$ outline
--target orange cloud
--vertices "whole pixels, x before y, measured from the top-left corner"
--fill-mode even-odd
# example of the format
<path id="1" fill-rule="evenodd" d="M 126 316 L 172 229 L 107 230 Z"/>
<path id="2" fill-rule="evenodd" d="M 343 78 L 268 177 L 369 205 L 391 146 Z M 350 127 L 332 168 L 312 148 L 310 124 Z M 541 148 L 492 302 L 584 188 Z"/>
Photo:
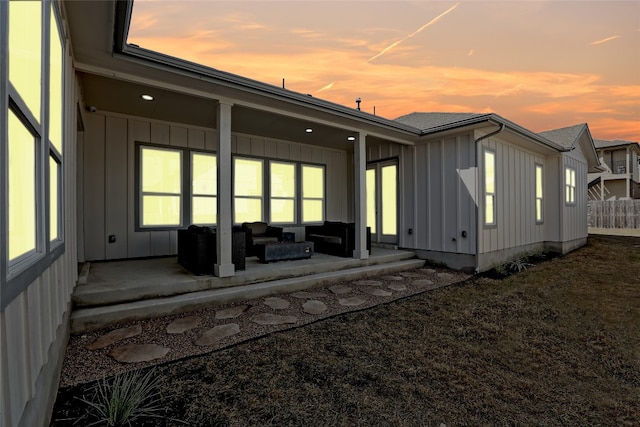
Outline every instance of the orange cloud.
<path id="1" fill-rule="evenodd" d="M 616 39 L 620 38 L 619 34 L 614 36 L 608 37 L 597 41 L 591 42 L 590 45 L 597 45 L 605 43 Z"/>

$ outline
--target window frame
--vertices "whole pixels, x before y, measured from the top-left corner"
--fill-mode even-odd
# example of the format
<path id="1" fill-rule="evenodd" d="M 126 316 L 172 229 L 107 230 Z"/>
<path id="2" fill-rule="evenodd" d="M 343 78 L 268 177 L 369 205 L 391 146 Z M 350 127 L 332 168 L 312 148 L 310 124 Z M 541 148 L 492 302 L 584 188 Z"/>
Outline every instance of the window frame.
<path id="1" fill-rule="evenodd" d="M 534 206 L 535 218 L 536 224 L 544 224 L 544 165 L 539 163 L 535 163 L 534 168 L 535 173 L 534 186 L 534 197 L 535 201 Z M 540 187 L 538 187 L 538 170 L 540 173 Z M 540 211 L 538 216 L 538 201 L 540 204 Z M 540 195 L 538 194 L 538 190 L 540 190 Z"/>
<path id="2" fill-rule="evenodd" d="M 0 308 L 3 309 L 54 263 L 65 251 L 65 233 L 64 224 L 65 204 L 65 163 L 63 154 L 66 149 L 67 125 L 67 46 L 58 3 L 51 0 L 45 0 L 40 3 L 40 93 L 38 117 L 29 109 L 19 90 L 10 81 L 8 64 L 9 60 L 9 26 L 10 2 L 0 2 L 0 39 L 3 43 L 0 47 L 0 73 L 3 77 L 0 81 L 0 109 L 4 112 L 0 118 L 0 134 L 7 136 L 9 111 L 13 113 L 29 133 L 34 137 L 35 151 L 34 173 L 35 183 L 34 195 L 35 211 L 35 249 L 9 260 L 8 199 L 7 191 L 0 192 L 0 235 L 4 236 L 0 241 L 0 292 L 3 296 L 0 300 Z M 57 86 L 60 90 L 59 141 L 59 150 L 50 139 L 51 118 L 50 110 L 52 95 L 50 91 L 52 73 L 58 75 L 61 80 Z M 58 166 L 56 211 L 57 219 L 57 239 L 50 240 L 51 212 L 50 159 L 54 160 Z M 8 191 L 9 165 L 7 160 L 8 150 L 8 138 L 4 138 L 0 144 L 0 187 Z M 55 61 L 60 68 L 60 72 L 51 72 L 51 48 L 52 36 L 57 35 L 60 40 L 60 61 Z"/>
<path id="3" fill-rule="evenodd" d="M 190 190 L 188 195 L 189 201 L 189 219 L 191 224 L 195 224 L 203 226 L 213 226 L 217 225 L 218 188 L 217 187 L 217 175 L 218 171 L 217 164 L 217 153 L 198 150 L 189 150 L 189 180 L 188 184 Z M 215 165 L 216 183 L 213 195 L 201 193 L 196 193 L 193 186 L 194 158 L 195 155 L 206 156 L 210 156 L 214 158 Z M 216 217 L 216 221 L 212 223 L 202 223 L 194 221 L 194 200 L 196 197 L 203 198 L 210 198 L 214 199 Z"/>
<path id="4" fill-rule="evenodd" d="M 268 181 L 268 216 L 270 224 L 281 225 L 292 225 L 297 224 L 299 215 L 298 214 L 298 196 L 299 168 L 297 162 L 275 159 L 269 159 L 268 162 L 269 166 Z M 289 197 L 279 196 L 273 196 L 273 182 L 272 165 L 279 164 L 293 167 L 293 195 Z M 273 216 L 272 206 L 274 200 L 288 200 L 293 201 L 293 221 L 274 221 Z"/>
<path id="5" fill-rule="evenodd" d="M 566 165 L 565 166 L 564 180 L 565 194 L 565 205 L 569 206 L 573 206 L 577 204 L 576 197 L 577 193 L 576 174 L 576 168 Z"/>
<path id="6" fill-rule="evenodd" d="M 496 150 L 484 147 L 482 158 L 483 172 L 482 179 L 483 201 L 483 224 L 485 228 L 492 228 L 496 227 L 498 222 L 497 215 L 497 176 L 496 172 L 497 156 Z M 493 157 L 493 192 L 487 192 L 487 160 L 486 155 L 490 153 Z M 492 223 L 487 221 L 487 210 L 488 206 L 487 201 L 487 196 L 492 196 L 493 219 Z"/>
<path id="7" fill-rule="evenodd" d="M 265 163 L 268 159 L 264 158 L 240 155 L 232 155 L 232 168 L 231 173 L 232 189 L 231 193 L 232 203 L 232 225 L 239 225 L 246 221 L 238 222 L 236 216 L 236 199 L 251 200 L 260 200 L 260 217 L 252 221 L 264 222 L 267 217 L 266 213 L 268 208 L 267 203 L 268 198 L 265 194 L 265 190 L 268 189 L 268 180 L 265 179 Z M 260 189 L 261 192 L 259 196 L 236 195 L 236 161 L 238 160 L 260 163 L 261 184 Z"/>
<path id="8" fill-rule="evenodd" d="M 305 225 L 322 224 L 326 218 L 326 165 L 320 164 L 315 164 L 303 162 L 300 162 L 300 180 L 299 178 L 300 186 L 300 211 L 299 222 L 301 226 Z M 317 168 L 322 170 L 323 189 L 321 198 L 311 197 L 304 197 L 304 167 Z M 304 204 L 305 200 L 320 200 L 322 203 L 322 210 L 321 208 L 322 219 L 315 221 L 304 221 Z"/>

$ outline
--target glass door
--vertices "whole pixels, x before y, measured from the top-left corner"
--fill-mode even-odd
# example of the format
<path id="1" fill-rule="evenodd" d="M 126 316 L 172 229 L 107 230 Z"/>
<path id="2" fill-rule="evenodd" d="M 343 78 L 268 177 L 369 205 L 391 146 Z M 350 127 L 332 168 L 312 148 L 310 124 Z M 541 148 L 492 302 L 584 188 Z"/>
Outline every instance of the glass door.
<path id="1" fill-rule="evenodd" d="M 398 244 L 398 239 L 397 235 L 398 225 L 397 209 L 398 199 L 398 192 L 397 188 L 398 180 L 398 166 L 396 160 L 392 160 L 370 164 L 367 169 L 366 174 L 366 182 L 367 226 L 371 227 L 372 241 L 376 242 L 385 243 Z"/>

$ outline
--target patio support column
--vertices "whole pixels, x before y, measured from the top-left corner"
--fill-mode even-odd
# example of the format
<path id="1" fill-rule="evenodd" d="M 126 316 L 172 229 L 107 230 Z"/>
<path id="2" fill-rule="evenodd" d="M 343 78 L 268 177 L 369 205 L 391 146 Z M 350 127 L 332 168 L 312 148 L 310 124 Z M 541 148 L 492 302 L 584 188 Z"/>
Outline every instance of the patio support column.
<path id="1" fill-rule="evenodd" d="M 366 134 L 360 131 L 358 137 L 354 143 L 354 187 L 355 215 L 355 248 L 353 254 L 354 259 L 369 259 L 369 254 L 366 244 L 366 226 L 367 222 L 366 201 Z"/>
<path id="2" fill-rule="evenodd" d="M 626 180 L 625 178 L 626 186 L 626 197 L 629 198 L 631 197 L 631 187 L 630 187 L 633 168 L 630 161 L 630 148 L 628 145 L 626 149 L 625 164 L 625 172 Z"/>
<path id="3" fill-rule="evenodd" d="M 218 147 L 217 160 L 218 181 L 217 198 L 217 259 L 214 268 L 215 275 L 219 277 L 229 277 L 234 275 L 235 269 L 232 261 L 232 207 L 231 192 L 232 184 L 231 161 L 231 118 L 232 102 L 221 100 L 218 105 L 217 114 Z"/>

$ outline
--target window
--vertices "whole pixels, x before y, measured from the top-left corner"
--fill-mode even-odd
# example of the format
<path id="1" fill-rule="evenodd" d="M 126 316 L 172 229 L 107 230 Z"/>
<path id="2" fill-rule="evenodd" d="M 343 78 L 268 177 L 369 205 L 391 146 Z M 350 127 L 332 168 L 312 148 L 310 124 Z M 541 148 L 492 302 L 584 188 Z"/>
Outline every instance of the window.
<path id="1" fill-rule="evenodd" d="M 36 184 L 37 158 L 37 140 L 14 113 L 9 109 L 8 136 L 8 166 L 9 170 L 8 179 L 8 223 L 9 227 L 8 238 L 8 259 L 10 263 L 21 256 L 35 251 L 37 243 L 36 231 L 37 205 L 37 188 Z"/>
<path id="2" fill-rule="evenodd" d="M 302 165 L 302 223 L 321 222 L 324 220 L 324 167 L 320 166 Z"/>
<path id="3" fill-rule="evenodd" d="M 543 166 L 536 164 L 535 167 L 535 214 L 537 223 L 543 223 Z"/>
<path id="4" fill-rule="evenodd" d="M 192 217 L 191 221 L 193 224 L 208 225 L 212 225 L 217 223 L 217 159 L 215 155 L 194 152 L 192 155 L 191 170 L 192 174 L 191 199 L 191 209 Z"/>
<path id="5" fill-rule="evenodd" d="M 566 166 L 565 171 L 565 202 L 568 204 L 576 204 L 576 173 L 575 169 Z"/>
<path id="6" fill-rule="evenodd" d="M 295 223 L 296 197 L 296 165 L 292 163 L 287 163 L 271 161 L 269 178 L 270 180 L 270 223 L 290 224 Z"/>
<path id="7" fill-rule="evenodd" d="M 3 67 L 0 101 L 2 129 L 6 130 L 7 139 L 0 139 L 3 160 L 0 164 L 0 174 L 5 196 L 1 210 L 6 213 L 6 222 L 0 225 L 0 266 L 3 297 L 2 304 L 8 303 L 46 270 L 53 261 L 64 252 L 64 234 L 63 223 L 64 211 L 63 194 L 65 99 L 64 93 L 65 45 L 56 2 L 32 1 L 8 1 L 4 5 L 0 26 L 7 29 L 7 38 L 0 38 L 0 50 L 8 54 Z"/>
<path id="8" fill-rule="evenodd" d="M 376 224 L 377 226 L 376 215 L 376 169 L 366 169 L 366 191 L 367 221 L 367 225 L 370 229 L 372 234 L 377 234 Z"/>
<path id="9" fill-rule="evenodd" d="M 263 221 L 263 164 L 262 160 L 258 160 L 242 158 L 234 158 L 233 178 L 234 182 L 234 222 L 238 223 L 259 221 Z"/>
<path id="10" fill-rule="evenodd" d="M 140 205 L 141 227 L 175 227 L 181 225 L 182 177 L 182 152 L 178 150 L 142 146 L 140 159 L 141 165 L 141 201 Z"/>
<path id="11" fill-rule="evenodd" d="M 488 150 L 484 150 L 484 192 L 485 196 L 484 217 L 484 225 L 496 225 L 496 184 L 495 180 L 496 175 L 495 166 L 495 152 Z"/>

